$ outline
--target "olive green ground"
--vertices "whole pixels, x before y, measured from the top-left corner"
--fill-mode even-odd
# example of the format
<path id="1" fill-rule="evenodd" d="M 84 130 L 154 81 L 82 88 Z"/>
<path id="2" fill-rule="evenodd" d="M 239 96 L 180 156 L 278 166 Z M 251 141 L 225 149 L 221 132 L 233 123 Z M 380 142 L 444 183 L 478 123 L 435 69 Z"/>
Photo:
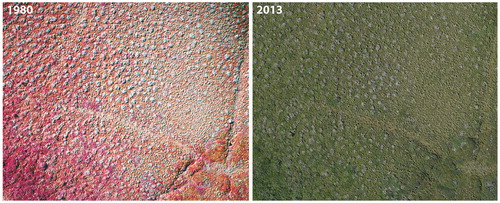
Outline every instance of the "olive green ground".
<path id="1" fill-rule="evenodd" d="M 254 3 L 254 93 L 253 193 L 256 200 L 273 200 L 308 199 L 312 200 L 367 199 L 497 199 L 497 97 L 496 93 L 497 73 L 496 3 L 460 3 L 438 4 L 431 3 L 405 4 L 282 3 L 270 4 Z M 257 5 L 282 5 L 284 13 L 280 15 L 255 15 Z"/>

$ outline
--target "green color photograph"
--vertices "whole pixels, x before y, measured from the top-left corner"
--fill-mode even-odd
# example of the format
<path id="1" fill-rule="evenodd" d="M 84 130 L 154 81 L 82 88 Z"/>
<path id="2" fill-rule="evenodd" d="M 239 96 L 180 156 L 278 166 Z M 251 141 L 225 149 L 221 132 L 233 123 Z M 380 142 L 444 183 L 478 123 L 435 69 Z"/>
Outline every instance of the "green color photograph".
<path id="1" fill-rule="evenodd" d="M 497 3 L 254 3 L 253 14 L 253 194 L 254 200 L 497 200 Z"/>

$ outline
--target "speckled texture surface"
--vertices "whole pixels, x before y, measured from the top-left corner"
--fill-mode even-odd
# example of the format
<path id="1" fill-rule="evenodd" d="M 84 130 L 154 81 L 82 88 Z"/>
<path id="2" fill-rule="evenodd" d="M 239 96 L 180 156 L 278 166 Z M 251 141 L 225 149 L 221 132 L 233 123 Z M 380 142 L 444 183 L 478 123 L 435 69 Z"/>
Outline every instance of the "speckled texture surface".
<path id="1" fill-rule="evenodd" d="M 497 199 L 497 3 L 343 3 L 254 3 L 254 11 L 257 5 L 282 6 L 283 14 L 254 15 L 253 102 L 254 108 L 253 139 L 254 199 L 365 200 L 395 199 L 412 200 Z"/>
<path id="2" fill-rule="evenodd" d="M 248 4 L 184 3 L 33 3 L 34 12 L 30 15 L 7 15 L 6 8 L 13 3 L 4 3 L 4 42 L 3 69 L 4 75 L 3 144 L 4 162 L 3 197 L 7 200 L 156 200 L 203 200 L 248 199 Z"/>

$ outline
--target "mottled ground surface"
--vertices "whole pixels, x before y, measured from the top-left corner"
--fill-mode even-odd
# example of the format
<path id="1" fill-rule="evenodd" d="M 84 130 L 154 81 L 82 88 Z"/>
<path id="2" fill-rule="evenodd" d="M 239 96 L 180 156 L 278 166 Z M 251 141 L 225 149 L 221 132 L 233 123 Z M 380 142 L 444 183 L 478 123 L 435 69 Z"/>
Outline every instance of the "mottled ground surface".
<path id="1" fill-rule="evenodd" d="M 3 197 L 7 200 L 59 199 L 92 200 L 219 199 L 248 199 L 248 4 L 149 3 L 33 3 L 34 13 L 30 15 L 8 15 L 7 6 L 15 4 L 7 2 L 4 6 L 3 99 Z"/>
<path id="2" fill-rule="evenodd" d="M 438 4 L 429 3 L 411 4 L 338 4 L 290 4 L 276 3 L 282 6 L 282 15 L 254 15 L 254 139 L 254 199 L 497 199 L 497 3 L 473 4 L 468 3 Z"/>

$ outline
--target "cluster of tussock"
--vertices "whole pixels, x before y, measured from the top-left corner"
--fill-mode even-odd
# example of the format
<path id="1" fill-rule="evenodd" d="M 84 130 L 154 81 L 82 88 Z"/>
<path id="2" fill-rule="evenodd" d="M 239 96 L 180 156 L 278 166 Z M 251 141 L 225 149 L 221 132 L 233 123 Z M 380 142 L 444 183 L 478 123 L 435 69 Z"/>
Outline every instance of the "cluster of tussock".
<path id="1" fill-rule="evenodd" d="M 444 4 L 426 3 L 420 4 L 404 3 L 398 4 L 332 3 L 328 4 L 283 4 L 284 15 L 255 15 L 254 54 L 254 194 L 256 199 L 496 199 L 496 41 L 496 4 Z"/>

